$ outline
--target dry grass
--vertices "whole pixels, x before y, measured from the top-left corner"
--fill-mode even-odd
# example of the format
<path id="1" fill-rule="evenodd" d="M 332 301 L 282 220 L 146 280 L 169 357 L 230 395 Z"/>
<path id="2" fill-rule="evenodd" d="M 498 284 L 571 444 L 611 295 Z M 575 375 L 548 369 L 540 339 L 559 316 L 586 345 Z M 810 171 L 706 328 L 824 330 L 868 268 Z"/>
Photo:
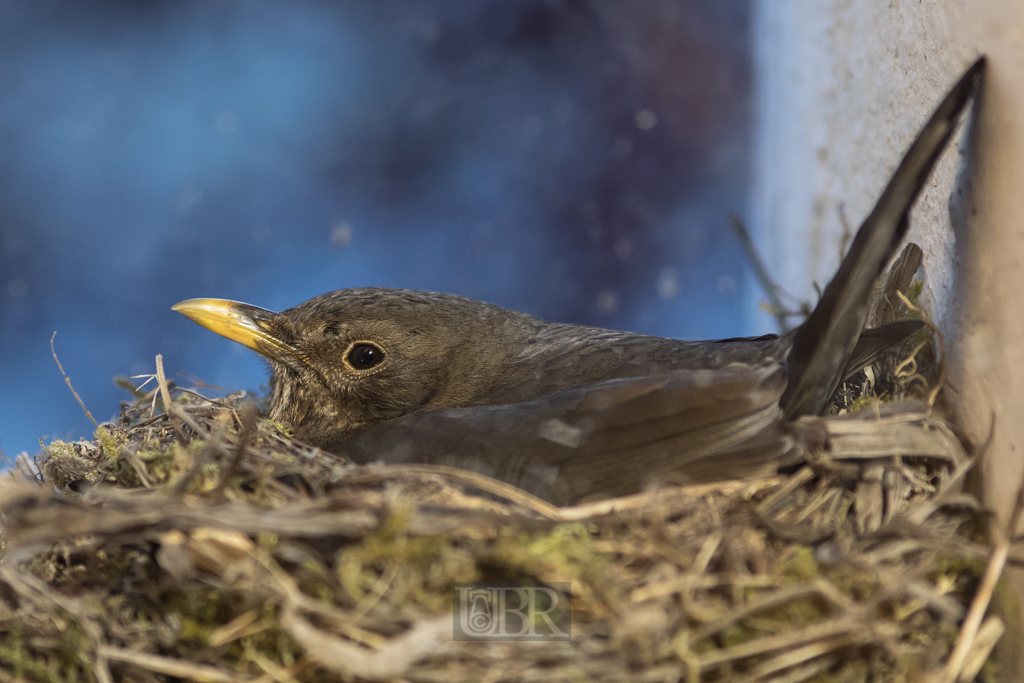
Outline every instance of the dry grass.
<path id="1" fill-rule="evenodd" d="M 998 617 L 982 618 L 1002 566 L 986 539 L 978 505 L 960 486 L 972 460 L 950 427 L 921 400 L 882 404 L 860 396 L 857 414 L 800 420 L 794 428 L 827 431 L 829 448 L 793 470 L 768 480 L 682 487 L 667 485 L 636 496 L 557 509 L 504 486 L 435 467 L 353 466 L 296 442 L 279 426 L 260 418 L 242 394 L 211 400 L 167 382 L 158 362 L 156 387 L 127 406 L 118 425 L 100 425 L 92 442 L 51 443 L 34 463 L 22 458 L 12 480 L 0 487 L 5 549 L 0 574 L 0 681 L 456 681 L 859 681 L 992 680 L 987 655 L 1003 630 Z M 570 642 L 452 642 L 452 583 L 465 581 L 570 582 L 573 638 Z M 893 385 L 928 384 L 915 370 Z M 956 661 L 942 672 L 960 637 Z"/>

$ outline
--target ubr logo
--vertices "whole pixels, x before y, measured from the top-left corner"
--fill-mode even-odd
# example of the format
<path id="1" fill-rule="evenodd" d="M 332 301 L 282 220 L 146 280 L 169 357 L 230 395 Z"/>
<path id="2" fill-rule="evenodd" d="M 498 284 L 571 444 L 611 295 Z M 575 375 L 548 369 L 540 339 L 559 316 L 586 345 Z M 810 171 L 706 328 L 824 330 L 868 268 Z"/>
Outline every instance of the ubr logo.
<path id="1" fill-rule="evenodd" d="M 514 583 L 455 583 L 453 597 L 453 640 L 570 640 L 571 605 L 570 604 L 570 583 L 553 583 L 541 585 Z"/>

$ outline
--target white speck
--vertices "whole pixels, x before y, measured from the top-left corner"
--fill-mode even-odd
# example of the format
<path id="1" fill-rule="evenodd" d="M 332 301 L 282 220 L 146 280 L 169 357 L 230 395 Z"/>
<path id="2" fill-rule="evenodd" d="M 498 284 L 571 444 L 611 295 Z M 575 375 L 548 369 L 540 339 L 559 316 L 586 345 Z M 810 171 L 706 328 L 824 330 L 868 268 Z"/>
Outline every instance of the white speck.
<path id="1" fill-rule="evenodd" d="M 657 116 L 652 111 L 644 109 L 637 112 L 634 118 L 634 122 L 637 128 L 645 131 L 654 128 L 657 123 Z"/>
<path id="2" fill-rule="evenodd" d="M 728 275 L 724 275 L 718 278 L 717 285 L 719 292 L 726 294 L 731 294 L 736 290 L 737 284 L 734 278 Z"/>
<path id="3" fill-rule="evenodd" d="M 219 134 L 230 134 L 235 132 L 238 124 L 238 115 L 234 112 L 227 110 L 217 113 L 216 120 L 216 128 Z"/>
<path id="4" fill-rule="evenodd" d="M 609 315 L 615 313 L 618 309 L 620 305 L 619 297 L 617 293 L 611 290 L 603 290 L 596 296 L 596 305 L 599 312 Z"/>
<path id="5" fill-rule="evenodd" d="M 419 35 L 424 41 L 430 43 L 434 42 L 439 38 L 441 30 L 439 23 L 431 19 L 429 19 L 422 22 L 419 28 Z"/>
<path id="6" fill-rule="evenodd" d="M 623 237 L 617 240 L 613 248 L 615 255 L 621 260 L 627 260 L 633 252 L 633 242 L 627 237 Z"/>
<path id="7" fill-rule="evenodd" d="M 679 292 L 679 284 L 678 273 L 675 268 L 666 265 L 659 273 L 657 279 L 656 288 L 658 296 L 663 299 L 670 299 L 676 297 Z"/>
<path id="8" fill-rule="evenodd" d="M 13 299 L 23 299 L 29 294 L 29 286 L 27 282 L 20 278 L 16 278 L 9 281 L 7 285 L 7 291 L 9 296 Z"/>
<path id="9" fill-rule="evenodd" d="M 196 205 L 201 199 L 203 192 L 201 188 L 194 186 L 190 186 L 185 188 L 184 188 L 179 196 L 178 207 L 182 209 L 187 209 Z"/>
<path id="10" fill-rule="evenodd" d="M 572 121 L 574 113 L 573 104 L 571 100 L 567 99 L 557 105 L 554 112 L 554 117 L 557 123 L 561 125 L 566 125 Z"/>
<path id="11" fill-rule="evenodd" d="M 525 119 L 522 125 L 523 132 L 528 137 L 535 137 L 543 131 L 544 127 L 544 122 L 539 116 L 530 116 Z"/>
<path id="12" fill-rule="evenodd" d="M 265 243 L 270 239 L 272 231 L 271 225 L 265 224 L 259 224 L 251 230 L 251 235 L 253 240 L 259 243 Z"/>
<path id="13" fill-rule="evenodd" d="M 612 153 L 614 157 L 619 159 L 627 157 L 633 152 L 633 144 L 631 140 L 624 137 L 620 137 L 615 140 L 612 146 Z"/>
<path id="14" fill-rule="evenodd" d="M 351 243 L 353 236 L 353 230 L 351 224 L 347 222 L 339 222 L 332 227 L 330 237 L 331 244 L 340 249 L 346 247 Z"/>

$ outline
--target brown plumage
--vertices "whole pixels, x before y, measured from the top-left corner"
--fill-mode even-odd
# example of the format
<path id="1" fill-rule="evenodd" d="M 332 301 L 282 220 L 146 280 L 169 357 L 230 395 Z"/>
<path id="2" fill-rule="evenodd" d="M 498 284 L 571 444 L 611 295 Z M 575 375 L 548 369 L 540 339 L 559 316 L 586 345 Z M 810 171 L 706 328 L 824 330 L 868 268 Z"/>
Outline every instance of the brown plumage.
<path id="1" fill-rule="evenodd" d="M 801 453 L 801 445 L 786 420 L 822 411 L 842 378 L 918 328 L 918 323 L 899 323 L 862 333 L 872 285 L 904 236 L 909 209 L 954 130 L 960 115 L 981 76 L 984 61 L 979 60 L 950 92 L 907 153 L 807 322 L 787 336 L 689 342 L 545 321 L 485 303 L 447 294 L 373 288 L 342 290 L 325 294 L 280 313 L 223 300 L 189 300 L 174 307 L 193 320 L 261 352 L 272 366 L 270 417 L 292 427 L 297 438 L 361 462 L 373 460 L 446 464 L 471 469 L 506 480 L 555 502 L 634 492 L 656 478 L 702 480 L 761 472 Z"/>

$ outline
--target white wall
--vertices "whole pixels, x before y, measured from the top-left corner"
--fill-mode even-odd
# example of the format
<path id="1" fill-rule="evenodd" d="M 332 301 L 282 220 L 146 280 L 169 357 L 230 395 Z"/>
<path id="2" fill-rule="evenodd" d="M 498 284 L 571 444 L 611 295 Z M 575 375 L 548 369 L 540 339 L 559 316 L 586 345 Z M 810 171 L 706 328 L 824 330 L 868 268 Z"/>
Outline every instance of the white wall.
<path id="1" fill-rule="evenodd" d="M 842 204 L 854 231 L 869 209 L 916 132 L 947 89 L 979 53 L 989 55 L 989 67 L 974 140 L 961 137 L 944 157 L 912 214 L 910 238 L 924 247 L 925 304 L 949 342 L 950 393 L 966 432 L 976 444 L 985 442 L 994 415 L 995 429 L 983 469 L 985 503 L 1006 519 L 1024 474 L 1024 0 L 755 0 L 755 55 L 759 106 L 751 229 L 775 277 L 791 292 L 814 302 L 810 280 L 825 284 L 838 263 L 842 231 L 838 208 Z M 1003 643 L 1006 669 L 1024 678 L 1024 630 L 1012 619 Z M 772 321 L 750 304 L 753 329 L 769 329 Z M 1024 571 L 1007 573 L 1020 599 L 1024 594 Z"/>
<path id="2" fill-rule="evenodd" d="M 755 159 L 752 229 L 774 276 L 790 293 L 814 303 L 813 280 L 824 286 L 840 261 L 843 235 L 842 210 L 853 232 L 870 210 L 894 168 L 935 105 L 978 53 L 975 48 L 956 39 L 963 18 L 936 3 L 798 0 L 762 0 L 755 4 L 755 67 L 759 113 Z M 953 298 L 953 238 L 946 206 L 959 160 L 956 154 L 946 154 L 934 177 L 938 184 L 926 190 L 912 216 L 911 239 L 921 245 L 925 254 L 925 301 L 937 321 L 946 326 Z M 767 328 L 771 320 L 764 316 L 754 326 Z"/>

